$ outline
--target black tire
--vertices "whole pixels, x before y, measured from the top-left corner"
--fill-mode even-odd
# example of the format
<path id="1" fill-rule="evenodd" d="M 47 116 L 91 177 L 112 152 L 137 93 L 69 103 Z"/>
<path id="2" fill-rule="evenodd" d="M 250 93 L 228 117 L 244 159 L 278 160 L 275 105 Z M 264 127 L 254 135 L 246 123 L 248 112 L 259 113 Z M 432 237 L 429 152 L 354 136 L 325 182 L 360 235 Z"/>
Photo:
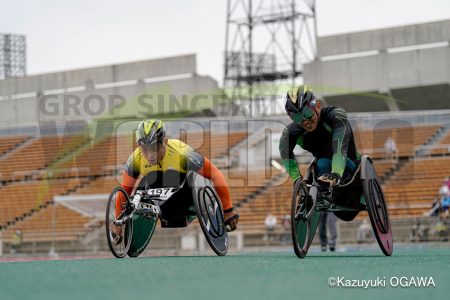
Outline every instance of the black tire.
<path id="1" fill-rule="evenodd" d="M 294 187 L 291 208 L 291 229 L 293 245 L 295 254 L 300 258 L 304 258 L 306 255 L 313 240 L 319 221 L 320 212 L 316 211 L 314 203 L 317 196 L 317 187 L 313 186 L 310 190 L 302 180 L 298 180 Z"/>
<path id="2" fill-rule="evenodd" d="M 132 241 L 133 229 L 133 224 L 131 218 L 127 221 L 121 226 L 122 228 L 123 236 L 121 242 L 116 244 L 114 241 L 113 233 L 111 229 L 116 219 L 115 215 L 116 207 L 116 199 L 118 194 L 123 194 L 127 199 L 124 210 L 125 214 L 130 211 L 130 200 L 127 193 L 124 189 L 120 187 L 116 187 L 110 195 L 108 201 L 106 211 L 106 218 L 105 222 L 106 232 L 107 239 L 110 250 L 114 256 L 118 258 L 122 258 L 127 255 L 129 249 Z"/>
<path id="3" fill-rule="evenodd" d="M 381 183 L 378 177 L 374 166 L 370 158 L 364 155 L 361 162 L 363 165 L 363 169 L 362 180 L 364 193 L 366 201 L 366 204 L 373 231 L 379 245 L 383 253 L 387 256 L 391 256 L 393 252 L 393 235 L 389 217 L 388 209 L 386 203 L 383 191 L 382 190 Z"/>

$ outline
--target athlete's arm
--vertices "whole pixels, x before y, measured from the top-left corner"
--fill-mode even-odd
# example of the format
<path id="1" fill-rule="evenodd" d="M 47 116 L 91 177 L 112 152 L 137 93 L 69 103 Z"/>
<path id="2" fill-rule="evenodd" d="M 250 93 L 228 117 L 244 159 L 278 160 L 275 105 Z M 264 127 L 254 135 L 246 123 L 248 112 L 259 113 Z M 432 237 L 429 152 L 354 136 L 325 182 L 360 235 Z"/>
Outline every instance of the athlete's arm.
<path id="1" fill-rule="evenodd" d="M 223 210 L 226 211 L 233 208 L 231 200 L 229 188 L 224 176 L 220 170 L 208 159 L 195 151 L 192 151 L 187 154 L 187 170 L 192 170 L 196 172 L 206 178 L 212 181 L 217 192 L 221 200 L 223 206 Z"/>
<path id="2" fill-rule="evenodd" d="M 332 129 L 332 145 L 333 149 L 332 166 L 332 170 L 331 172 L 339 175 L 342 177 L 345 169 L 348 147 L 351 136 L 351 126 L 347 119 L 347 115 L 344 109 L 337 107 L 330 111 L 329 118 L 329 122 Z"/>
<path id="3" fill-rule="evenodd" d="M 292 123 L 286 127 L 283 131 L 280 139 L 279 146 L 280 155 L 284 166 L 289 175 L 294 183 L 298 178 L 301 178 L 301 174 L 299 170 L 297 162 L 294 155 L 293 150 L 297 144 L 298 134 L 299 128 L 297 124 Z"/>
<path id="4" fill-rule="evenodd" d="M 133 162 L 133 152 L 129 157 L 122 174 L 122 181 L 120 185 L 127 193 L 130 196 L 134 188 L 136 182 L 139 176 L 139 172 L 135 170 Z M 119 216 L 122 211 L 122 208 L 126 200 L 125 196 L 123 194 L 119 193 L 118 197 L 116 199 L 116 211 L 115 209 L 116 218 Z"/>

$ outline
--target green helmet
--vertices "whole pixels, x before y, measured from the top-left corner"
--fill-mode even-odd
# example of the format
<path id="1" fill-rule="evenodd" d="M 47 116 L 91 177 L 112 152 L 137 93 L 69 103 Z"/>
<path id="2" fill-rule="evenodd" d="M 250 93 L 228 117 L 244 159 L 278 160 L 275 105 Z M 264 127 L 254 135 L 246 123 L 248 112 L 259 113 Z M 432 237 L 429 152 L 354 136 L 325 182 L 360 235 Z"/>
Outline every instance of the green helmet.
<path id="1" fill-rule="evenodd" d="M 285 97 L 285 109 L 291 119 L 297 122 L 301 123 L 302 120 L 311 118 L 315 112 L 315 108 L 317 101 L 315 96 L 313 90 L 306 85 L 291 88 L 287 93 Z"/>
<path id="2" fill-rule="evenodd" d="M 146 120 L 141 122 L 138 126 L 137 133 L 137 143 L 140 145 L 145 145 L 149 146 L 152 145 L 162 144 L 166 135 L 166 130 L 164 125 L 161 120 L 153 119 L 149 119 L 151 120 Z"/>

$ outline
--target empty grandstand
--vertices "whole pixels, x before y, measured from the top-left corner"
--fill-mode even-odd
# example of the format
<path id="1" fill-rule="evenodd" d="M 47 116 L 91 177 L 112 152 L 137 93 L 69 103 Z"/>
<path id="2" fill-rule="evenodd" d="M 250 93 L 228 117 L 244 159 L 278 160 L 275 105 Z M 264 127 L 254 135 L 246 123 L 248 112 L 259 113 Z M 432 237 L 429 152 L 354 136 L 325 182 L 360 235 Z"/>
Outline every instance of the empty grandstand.
<path id="1" fill-rule="evenodd" d="M 22 241 L 15 251 L 32 252 L 75 252 L 79 251 L 96 252 L 106 251 L 103 214 L 108 193 L 121 182 L 121 173 L 128 156 L 136 146 L 133 129 L 140 119 L 158 116 L 166 120 L 170 137 L 184 140 L 197 151 L 212 159 L 226 176 L 234 203 L 241 215 L 241 224 L 233 242 L 235 247 L 267 245 L 262 238 L 265 234 L 264 217 L 271 212 L 280 220 L 290 212 L 292 183 L 279 164 L 278 142 L 281 131 L 290 121 L 284 114 L 253 118 L 249 116 L 215 117 L 214 96 L 223 97 L 217 83 L 208 76 L 197 76 L 194 54 L 176 57 L 33 76 L 0 81 L 0 237 L 3 253 L 12 248 L 16 232 L 21 231 Z M 424 47 L 419 44 L 449 42 L 447 32 L 439 29 L 448 28 L 448 21 L 319 38 L 318 43 L 319 55 L 325 57 L 305 66 L 305 79 L 316 86 L 325 103 L 346 107 L 354 130 L 358 151 L 372 157 L 382 180 L 397 241 L 408 241 L 411 224 L 418 216 L 430 224 L 434 222 L 429 216 L 433 204 L 439 196 L 439 189 L 445 177 L 450 176 L 450 111 L 444 110 L 450 102 L 448 60 L 450 48 L 441 44 Z M 195 225 L 184 229 L 169 231 L 158 230 L 150 249 L 184 248 L 187 234 L 199 235 L 200 228 Z M 354 242 L 356 227 L 368 216 L 362 212 L 353 224 L 341 223 L 341 240 Z M 297 151 L 297 158 L 303 174 L 312 157 L 303 151 Z M 397 146 L 397 155 L 389 158 L 383 145 L 391 137 Z M 446 64 L 429 59 L 438 71 L 433 77 L 423 59 L 436 55 Z M 418 78 L 403 76 L 412 59 Z M 374 50 L 366 56 L 337 56 Z M 418 38 L 412 41 L 402 39 L 405 31 Z M 421 31 L 439 32 L 424 40 Z M 286 229 L 278 225 L 277 234 L 286 234 Z M 396 50 L 391 49 L 418 45 L 418 48 Z M 281 244 L 277 239 L 271 244 Z"/>
<path id="2" fill-rule="evenodd" d="M 3 244 L 7 247 L 17 229 L 23 233 L 22 247 L 26 250 L 30 247 L 37 251 L 46 251 L 46 245 L 56 245 L 60 251 L 69 251 L 90 249 L 85 240 L 88 235 L 97 248 L 97 241 L 102 239 L 103 210 L 95 202 L 103 203 L 111 190 L 120 183 L 124 163 L 135 146 L 132 135 L 107 136 L 98 141 L 85 134 L 70 134 L 62 136 L 16 136 L 4 137 L 6 149 L 0 159 L 2 167 L 1 181 L 2 208 L 0 218 Z M 357 146 L 362 153 L 370 153 L 374 158 L 379 174 L 383 179 L 390 212 L 395 224 L 397 218 L 423 216 L 429 212 L 443 180 L 450 172 L 448 152 L 437 155 L 432 151 L 423 152 L 422 148 L 430 149 L 435 146 L 441 149 L 448 132 L 446 120 L 450 120 L 450 112 L 439 112 L 428 119 L 419 113 L 398 114 L 394 119 L 399 127 L 393 126 L 388 116 L 384 116 L 382 124 L 391 124 L 387 127 L 379 127 L 379 114 L 350 114 L 350 120 L 354 124 Z M 245 168 L 248 153 L 262 153 L 274 141 L 262 131 L 248 129 L 248 119 L 238 117 L 230 119 L 236 131 L 216 134 L 209 131 L 187 132 L 179 131 L 179 135 L 173 137 L 187 141 L 200 152 L 218 162 L 230 185 L 233 200 L 242 216 L 240 231 L 244 238 L 244 245 L 257 245 L 258 238 L 264 235 L 264 219 L 269 211 L 281 220 L 284 215 L 289 214 L 292 184 L 285 173 L 281 170 L 263 165 Z M 383 145 L 389 135 L 398 145 L 399 153 L 398 158 L 386 160 Z M 299 168 L 305 172 L 310 157 L 304 153 L 299 153 L 298 161 L 304 161 Z M 272 134 L 275 139 L 280 134 L 276 129 Z M 274 161 L 278 159 L 276 153 L 272 153 Z M 370 116 L 373 123 L 365 123 Z M 198 124 L 208 119 L 197 119 Z M 200 230 L 194 225 L 191 230 Z M 165 235 L 168 240 L 175 237 Z M 270 157 L 270 151 L 263 155 Z M 282 234 L 281 226 L 277 231 Z M 366 215 L 361 214 L 360 221 Z M 54 201 L 59 198 L 65 201 Z"/>

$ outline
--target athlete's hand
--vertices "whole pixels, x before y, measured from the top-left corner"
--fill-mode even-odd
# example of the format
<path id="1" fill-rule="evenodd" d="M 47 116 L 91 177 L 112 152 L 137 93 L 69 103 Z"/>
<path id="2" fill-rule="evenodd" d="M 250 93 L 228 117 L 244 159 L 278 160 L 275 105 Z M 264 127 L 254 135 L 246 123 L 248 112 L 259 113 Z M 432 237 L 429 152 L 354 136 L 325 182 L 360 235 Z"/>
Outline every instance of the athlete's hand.
<path id="1" fill-rule="evenodd" d="M 224 212 L 224 220 L 225 226 L 227 231 L 234 231 L 237 227 L 237 225 L 239 221 L 239 214 L 232 208 L 225 211 Z"/>
<path id="2" fill-rule="evenodd" d="M 319 177 L 318 180 L 324 183 L 326 183 L 330 185 L 331 186 L 335 186 L 339 184 L 341 179 L 341 177 L 339 174 L 333 173 L 328 173 Z"/>

